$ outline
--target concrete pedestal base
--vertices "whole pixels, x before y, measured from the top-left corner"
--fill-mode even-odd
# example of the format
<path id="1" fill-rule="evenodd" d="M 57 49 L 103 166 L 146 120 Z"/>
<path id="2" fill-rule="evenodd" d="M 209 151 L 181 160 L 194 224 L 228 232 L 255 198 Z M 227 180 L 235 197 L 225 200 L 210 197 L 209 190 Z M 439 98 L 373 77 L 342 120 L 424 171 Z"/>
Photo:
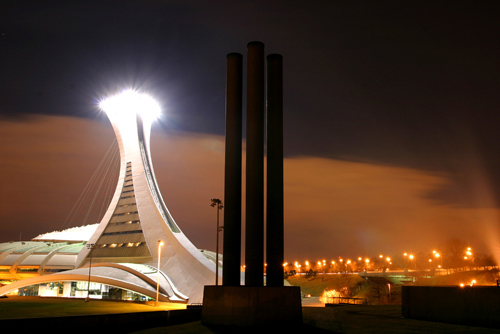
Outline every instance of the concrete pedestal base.
<path id="1" fill-rule="evenodd" d="M 202 313 L 202 324 L 206 326 L 262 326 L 283 325 L 290 326 L 302 324 L 302 312 L 300 291 L 300 287 L 249 287 L 241 286 L 237 287 L 221 286 L 205 286 L 204 293 Z"/>

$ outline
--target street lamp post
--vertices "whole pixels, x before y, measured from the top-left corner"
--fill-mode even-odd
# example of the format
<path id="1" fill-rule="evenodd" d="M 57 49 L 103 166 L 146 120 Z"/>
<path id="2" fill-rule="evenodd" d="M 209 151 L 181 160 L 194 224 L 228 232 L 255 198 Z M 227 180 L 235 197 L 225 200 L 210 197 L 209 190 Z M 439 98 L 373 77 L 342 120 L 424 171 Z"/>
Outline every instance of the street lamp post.
<path id="1" fill-rule="evenodd" d="M 158 241 L 158 257 L 157 276 L 157 284 L 156 297 L 155 306 L 158 306 L 159 304 L 158 300 L 159 298 L 159 288 L 160 270 L 160 262 L 161 252 L 161 248 L 163 245 L 163 241 L 159 240 Z"/>
<path id="2" fill-rule="evenodd" d="M 90 290 L 91 272 L 91 262 L 92 256 L 91 258 L 93 248 L 95 244 L 91 243 L 87 243 L 86 246 L 90 251 L 89 256 L 89 262 L 90 260 L 89 267 L 88 285 L 87 290 L 87 296 L 85 301 L 88 302 L 90 299 Z"/>
<path id="3" fill-rule="evenodd" d="M 219 211 L 222 210 L 223 206 L 221 200 L 216 198 L 212 198 L 214 199 L 211 199 L 212 203 L 211 206 L 213 207 L 217 207 L 217 222 L 216 243 L 216 273 L 215 271 L 216 277 L 215 284 L 217 287 L 218 283 L 218 278 L 219 258 L 219 233 L 222 229 L 223 227 L 219 225 Z"/>
<path id="4" fill-rule="evenodd" d="M 412 262 L 414 263 L 415 269 L 415 271 L 417 267 L 416 265 L 416 261 L 412 261 L 415 259 L 414 255 L 410 254 L 409 257 L 410 263 L 410 267 Z"/>

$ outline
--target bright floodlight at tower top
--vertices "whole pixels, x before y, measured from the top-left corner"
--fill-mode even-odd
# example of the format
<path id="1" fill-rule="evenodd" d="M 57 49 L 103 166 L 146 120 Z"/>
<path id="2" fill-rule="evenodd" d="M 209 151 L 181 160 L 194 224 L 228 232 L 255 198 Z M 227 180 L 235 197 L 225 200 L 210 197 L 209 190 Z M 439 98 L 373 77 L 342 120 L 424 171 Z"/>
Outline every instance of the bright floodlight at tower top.
<path id="1" fill-rule="evenodd" d="M 105 99 L 98 105 L 109 115 L 124 115 L 122 116 L 138 114 L 144 119 L 152 121 L 159 117 L 161 112 L 161 109 L 159 105 L 152 97 L 147 94 L 139 93 L 133 90 L 126 90 L 119 94 Z"/>

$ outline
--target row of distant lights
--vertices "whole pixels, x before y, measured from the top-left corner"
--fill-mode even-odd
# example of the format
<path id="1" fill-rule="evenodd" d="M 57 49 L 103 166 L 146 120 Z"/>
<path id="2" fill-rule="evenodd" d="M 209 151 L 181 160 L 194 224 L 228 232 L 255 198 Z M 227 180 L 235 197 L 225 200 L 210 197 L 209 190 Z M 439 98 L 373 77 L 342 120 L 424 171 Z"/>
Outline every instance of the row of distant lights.
<path id="1" fill-rule="evenodd" d="M 317 265 L 321 266 L 325 266 L 326 264 L 326 260 L 322 260 L 324 261 L 319 261 L 318 260 Z M 295 267 L 300 268 L 302 265 L 297 261 L 295 261 L 294 264 Z M 349 265 L 353 262 L 349 259 L 345 260 L 345 265 Z M 392 264 L 391 259 L 390 257 L 387 257 L 386 260 L 389 264 Z M 371 261 L 368 257 L 363 261 L 367 264 Z M 344 259 L 341 258 L 338 260 L 340 264 L 344 263 Z M 305 266 L 309 266 L 311 265 L 309 261 L 305 261 Z M 335 265 L 336 263 L 333 259 L 330 264 Z M 364 260 L 360 257 L 359 256 L 358 261 L 362 261 Z M 285 262 L 282 266 L 286 266 L 289 264 Z M 380 255 L 380 258 L 383 258 L 383 255 Z"/>
<path id="2" fill-rule="evenodd" d="M 466 256 L 464 256 L 465 261 L 466 260 L 472 256 L 472 252 L 471 247 L 468 247 L 466 251 Z M 408 257 L 410 260 L 414 260 L 415 256 L 413 254 L 403 253 L 404 257 Z M 440 253 L 435 250 L 433 250 L 433 256 L 437 259 L 441 257 Z M 319 261 L 318 260 L 317 265 L 321 266 L 322 265 L 326 265 L 326 260 L 322 260 L 324 261 Z M 301 266 L 298 261 L 295 261 L 294 266 L 298 268 L 302 267 Z M 392 264 L 391 259 L 390 257 L 386 257 L 386 261 L 390 264 Z M 347 265 L 352 263 L 353 262 L 349 259 L 344 263 Z M 366 264 L 367 264 L 371 261 L 368 257 L 364 260 Z M 309 261 L 305 261 L 305 266 L 310 266 L 310 262 Z M 339 260 L 340 264 L 344 261 L 341 257 Z M 334 265 L 337 263 L 333 260 L 330 264 Z M 363 261 L 363 260 L 360 256 L 357 261 Z M 379 258 L 383 259 L 384 255 L 379 255 Z M 285 262 L 282 266 L 286 266 L 289 264 Z M 432 259 L 429 259 L 429 262 L 432 262 Z"/>

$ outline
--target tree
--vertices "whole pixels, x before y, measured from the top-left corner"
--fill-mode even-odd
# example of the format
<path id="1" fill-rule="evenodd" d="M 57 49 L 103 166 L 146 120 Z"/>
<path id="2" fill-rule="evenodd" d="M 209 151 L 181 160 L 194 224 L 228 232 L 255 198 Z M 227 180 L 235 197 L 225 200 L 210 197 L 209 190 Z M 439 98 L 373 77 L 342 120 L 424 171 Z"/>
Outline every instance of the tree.
<path id="1" fill-rule="evenodd" d="M 390 281 L 383 277 L 370 277 L 368 281 L 369 281 L 369 287 L 371 294 L 373 297 L 378 299 L 379 303 L 383 303 L 387 298 L 388 300 L 388 284 L 390 284 Z"/>
<path id="2" fill-rule="evenodd" d="M 333 280 L 329 287 L 329 289 L 333 289 L 337 291 L 341 294 L 342 297 L 351 297 L 353 293 L 353 287 L 354 289 L 353 280 L 355 279 L 355 275 L 345 273 L 340 275 L 336 275 L 336 279 Z"/>
<path id="3" fill-rule="evenodd" d="M 463 266 L 464 260 L 464 252 L 467 247 L 467 243 L 461 239 L 455 237 L 447 238 L 444 244 L 443 248 L 445 253 L 444 261 L 446 261 L 448 267 L 454 268 Z"/>

